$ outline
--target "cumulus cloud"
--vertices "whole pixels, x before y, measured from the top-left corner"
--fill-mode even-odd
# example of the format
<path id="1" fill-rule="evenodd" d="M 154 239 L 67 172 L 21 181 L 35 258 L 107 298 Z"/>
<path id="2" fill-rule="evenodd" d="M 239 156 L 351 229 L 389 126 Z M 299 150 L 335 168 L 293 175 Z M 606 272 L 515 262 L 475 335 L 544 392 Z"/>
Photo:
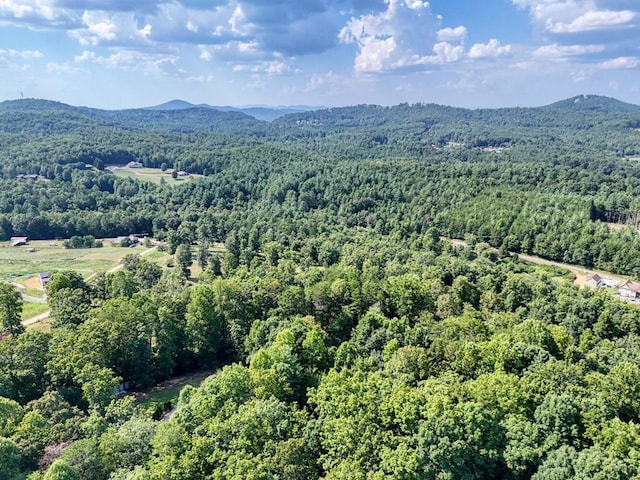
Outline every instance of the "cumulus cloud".
<path id="1" fill-rule="evenodd" d="M 437 32 L 437 40 L 442 41 L 450 42 L 455 41 L 463 41 L 467 35 L 467 28 L 463 26 L 459 26 L 454 28 L 450 28 L 450 27 L 442 29 Z"/>
<path id="2" fill-rule="evenodd" d="M 433 46 L 441 19 L 432 13 L 428 2 L 416 0 L 389 0 L 387 10 L 376 14 L 369 14 L 351 18 L 339 34 L 340 41 L 346 44 L 356 44 L 358 48 L 354 66 L 357 71 L 375 72 L 405 68 L 459 58 L 458 49 L 445 41 Z M 430 48 L 437 55 L 428 55 Z"/>
<path id="3" fill-rule="evenodd" d="M 493 58 L 508 55 L 511 51 L 511 45 L 506 45 L 502 46 L 500 42 L 496 39 L 492 39 L 486 44 L 476 43 L 469 49 L 468 56 L 473 59 L 486 58 Z"/>
<path id="4" fill-rule="evenodd" d="M 108 44 L 130 45 L 146 42 L 151 32 L 151 27 L 148 23 L 141 26 L 138 25 L 134 16 L 125 12 L 111 13 L 113 12 L 91 11 L 85 11 L 82 17 L 83 26 L 68 33 L 73 37 L 77 39 L 81 45 L 87 46 L 90 45 L 94 46 Z"/>

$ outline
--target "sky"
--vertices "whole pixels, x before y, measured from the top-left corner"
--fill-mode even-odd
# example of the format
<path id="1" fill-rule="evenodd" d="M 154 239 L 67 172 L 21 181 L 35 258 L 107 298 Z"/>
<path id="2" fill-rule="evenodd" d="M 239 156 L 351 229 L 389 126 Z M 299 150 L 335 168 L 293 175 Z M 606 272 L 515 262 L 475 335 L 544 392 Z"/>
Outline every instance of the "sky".
<path id="1" fill-rule="evenodd" d="M 598 94 L 640 105 L 640 0 L 342 0 L 0 0 L 0 99 L 43 98 L 71 104 L 110 109 L 131 108 L 155 105 L 174 99 L 213 105 L 288 105 L 337 106 L 363 104 L 434 103 L 473 108 L 544 105 L 580 94 Z"/>

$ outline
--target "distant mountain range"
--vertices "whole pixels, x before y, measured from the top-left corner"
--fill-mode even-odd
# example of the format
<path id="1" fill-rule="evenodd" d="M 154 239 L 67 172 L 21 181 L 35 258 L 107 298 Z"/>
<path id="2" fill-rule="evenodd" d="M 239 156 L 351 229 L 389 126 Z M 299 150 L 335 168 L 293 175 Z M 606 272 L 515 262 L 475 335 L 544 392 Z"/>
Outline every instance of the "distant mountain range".
<path id="1" fill-rule="evenodd" d="M 635 112 L 640 110 L 640 106 L 628 103 L 609 97 L 594 95 L 579 95 L 574 97 L 556 102 L 542 108 L 564 110 L 592 111 L 596 111 L 612 113 L 620 113 Z"/>
<path id="2" fill-rule="evenodd" d="M 305 112 L 324 108 L 325 107 L 297 106 L 248 106 L 244 107 L 222 106 L 214 106 L 203 103 L 201 104 L 195 104 L 179 99 L 176 99 L 154 106 L 143 108 L 146 110 L 157 110 L 161 111 L 172 110 L 182 110 L 194 108 L 208 108 L 221 111 L 229 112 L 231 111 L 244 113 L 260 120 L 270 121 L 288 114 Z"/>

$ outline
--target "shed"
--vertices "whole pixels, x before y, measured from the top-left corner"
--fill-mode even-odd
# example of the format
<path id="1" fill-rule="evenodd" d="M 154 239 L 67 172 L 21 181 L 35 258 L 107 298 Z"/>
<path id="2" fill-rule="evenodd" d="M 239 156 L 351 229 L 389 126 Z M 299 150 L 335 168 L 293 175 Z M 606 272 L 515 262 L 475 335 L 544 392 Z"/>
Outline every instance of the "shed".
<path id="1" fill-rule="evenodd" d="M 15 236 L 17 237 L 10 237 L 11 245 L 12 247 L 22 246 L 26 245 L 28 242 L 28 237 L 24 236 L 25 237 L 21 237 Z"/>

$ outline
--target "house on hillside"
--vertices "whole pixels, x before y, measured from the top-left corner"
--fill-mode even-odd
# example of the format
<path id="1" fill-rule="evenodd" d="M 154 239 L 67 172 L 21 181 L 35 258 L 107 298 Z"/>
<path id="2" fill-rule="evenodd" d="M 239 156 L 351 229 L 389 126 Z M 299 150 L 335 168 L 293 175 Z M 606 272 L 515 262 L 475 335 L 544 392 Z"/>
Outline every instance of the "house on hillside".
<path id="1" fill-rule="evenodd" d="M 128 169 L 129 168 L 143 168 L 143 164 L 141 162 L 133 161 L 132 161 L 127 164 Z"/>
<path id="2" fill-rule="evenodd" d="M 24 236 L 25 237 L 21 236 L 20 237 L 16 236 L 14 237 L 10 237 L 11 245 L 13 247 L 23 246 L 27 244 L 28 242 L 28 237 Z"/>
<path id="3" fill-rule="evenodd" d="M 621 298 L 626 299 L 635 299 L 640 297 L 640 284 L 627 279 L 626 281 L 619 285 L 618 290 L 618 294 Z"/>

